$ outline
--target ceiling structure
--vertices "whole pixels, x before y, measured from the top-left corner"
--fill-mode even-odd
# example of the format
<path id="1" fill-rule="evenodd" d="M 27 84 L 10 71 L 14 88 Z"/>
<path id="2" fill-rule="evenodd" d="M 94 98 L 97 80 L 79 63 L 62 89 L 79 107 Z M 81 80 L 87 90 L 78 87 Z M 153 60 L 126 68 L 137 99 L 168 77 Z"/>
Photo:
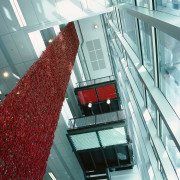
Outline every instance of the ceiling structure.
<path id="1" fill-rule="evenodd" d="M 54 31 L 58 33 L 57 29 L 59 25 L 68 23 L 68 22 L 89 17 L 100 14 L 104 12 L 112 11 L 111 1 L 107 0 L 103 0 L 97 1 L 93 0 L 89 1 L 81 0 L 50 0 L 35 0 L 28 1 L 12 0 L 8 1 L 4 0 L 1 0 L 0 13 L 0 22 L 1 26 L 0 31 L 0 89 L 0 99 L 4 99 L 6 94 L 7 94 L 15 87 L 16 83 L 25 73 L 29 68 L 37 59 L 46 47 L 43 41 L 42 36 L 39 30 L 46 29 L 50 27 L 54 27 Z M 8 78 L 4 78 L 3 75 L 4 72 L 8 72 L 9 74 Z M 98 31 L 103 31 L 101 30 L 101 25 L 100 23 Z M 93 38 L 88 40 L 94 40 Z"/>

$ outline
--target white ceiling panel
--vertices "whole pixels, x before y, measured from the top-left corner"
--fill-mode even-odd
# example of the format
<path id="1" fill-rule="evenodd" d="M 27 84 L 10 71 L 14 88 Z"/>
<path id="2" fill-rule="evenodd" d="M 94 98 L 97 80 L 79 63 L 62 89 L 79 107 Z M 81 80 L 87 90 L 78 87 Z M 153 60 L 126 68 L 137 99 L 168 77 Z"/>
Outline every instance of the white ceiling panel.
<path id="1" fill-rule="evenodd" d="M 105 0 L 87 0 L 87 4 L 89 9 L 94 10 L 98 10 L 103 8 L 107 5 L 106 4 Z"/>
<path id="2" fill-rule="evenodd" d="M 9 0 L 1 0 L 0 9 L 2 13 L 4 19 L 8 27 L 10 32 L 16 31 L 20 29 L 20 26 L 16 17 L 13 9 L 11 5 Z"/>
<path id="3" fill-rule="evenodd" d="M 34 8 L 35 12 L 40 23 L 50 21 L 57 20 L 55 19 L 59 18 L 59 16 L 56 10 L 55 1 L 53 0 L 32 0 L 32 1 Z"/>
<path id="4" fill-rule="evenodd" d="M 60 16 L 68 21 L 68 22 L 73 20 L 76 19 L 82 18 L 86 16 L 87 14 L 83 11 L 82 6 L 79 0 L 56 0 L 56 4 L 58 12 Z"/>
<path id="5" fill-rule="evenodd" d="M 18 63 L 20 64 L 16 64 L 15 67 L 17 70 L 21 78 L 22 77 L 23 77 L 27 70 L 27 68 L 26 68 L 24 63 Z"/>
<path id="6" fill-rule="evenodd" d="M 7 86 L 6 81 L 5 83 L 4 78 L 2 74 L 3 72 L 0 68 L 0 90 L 3 94 L 7 94 L 8 91 L 9 93 L 9 88 Z"/>
<path id="7" fill-rule="evenodd" d="M 18 0 L 19 5 L 23 15 L 26 22 L 27 26 L 31 26 L 39 24 L 36 14 L 31 1 L 29 0 Z"/>
<path id="8" fill-rule="evenodd" d="M 32 60 L 24 62 L 25 66 L 27 70 L 31 67 L 34 62 L 34 60 Z"/>
<path id="9" fill-rule="evenodd" d="M 2 16 L 2 14 L 0 11 L 0 22 L 1 26 L 0 31 L 0 35 L 8 33 L 8 31 L 9 31 L 5 22 Z"/>
<path id="10" fill-rule="evenodd" d="M 26 37 L 23 31 L 19 31 L 15 33 L 12 33 L 12 36 L 16 45 L 17 48 L 22 58 L 22 61 L 26 61 L 34 59 L 34 55 L 32 49 L 32 45 L 31 47 L 27 40 L 27 35 Z"/>
<path id="11" fill-rule="evenodd" d="M 2 68 L 8 66 L 8 64 L 5 57 L 4 56 L 4 55 L 1 49 L 0 50 L 0 68 Z"/>
<path id="12" fill-rule="evenodd" d="M 101 77 L 103 77 L 112 75 L 112 71 L 110 62 L 107 48 L 103 30 L 101 22 L 100 16 L 96 16 L 86 19 L 79 20 L 80 27 L 82 35 L 84 41 L 83 48 L 82 48 L 86 58 L 85 60 L 86 60 L 87 65 L 91 79 L 103 78 Z M 98 27 L 96 30 L 93 26 L 98 25 Z"/>
<path id="13" fill-rule="evenodd" d="M 8 53 L 10 56 L 14 64 L 19 63 L 23 62 L 22 61 L 22 60 L 19 53 L 14 41 L 11 35 L 9 33 L 8 35 L 2 36 L 2 40 L 6 48 L 7 52 L 3 52 L 6 53 Z"/>
<path id="14" fill-rule="evenodd" d="M 17 81 L 18 83 L 18 79 L 16 79 L 13 75 L 10 67 L 8 67 L 0 69 L 1 78 L 3 79 L 4 83 L 3 85 L 8 87 L 5 87 L 6 91 L 3 93 L 7 94 L 15 87 L 16 83 Z M 9 74 L 9 76 L 5 78 L 4 76 L 3 78 L 3 74 L 4 72 L 8 72 Z"/>
<path id="15" fill-rule="evenodd" d="M 53 162 L 53 163 L 55 166 L 55 170 L 58 171 L 66 171 L 62 163 L 59 159 L 55 159 Z"/>

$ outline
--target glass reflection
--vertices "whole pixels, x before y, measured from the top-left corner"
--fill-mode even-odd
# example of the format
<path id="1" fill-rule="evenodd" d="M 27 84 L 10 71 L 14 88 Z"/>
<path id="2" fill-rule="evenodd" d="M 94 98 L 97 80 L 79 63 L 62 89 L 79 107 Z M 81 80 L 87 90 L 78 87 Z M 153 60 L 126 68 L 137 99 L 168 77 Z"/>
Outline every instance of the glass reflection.
<path id="1" fill-rule="evenodd" d="M 161 127 L 162 129 L 161 138 L 167 152 L 175 169 L 178 176 L 180 179 L 180 153 L 177 148 L 175 142 L 174 144 L 174 139 L 173 141 L 172 137 L 169 132 L 162 118 L 160 118 L 161 124 L 162 122 L 162 127 Z"/>
<path id="2" fill-rule="evenodd" d="M 153 101 L 148 92 L 149 91 L 146 91 L 147 103 L 147 108 L 155 125 L 157 124 L 156 121 L 156 109 Z"/>
<path id="3" fill-rule="evenodd" d="M 173 15 L 180 16 L 180 0 L 156 0 L 156 6 L 158 11 L 162 11 Z"/>
<path id="4" fill-rule="evenodd" d="M 131 61 L 129 57 L 127 55 L 128 65 L 129 69 L 131 73 L 138 88 L 140 92 L 140 93 L 142 96 L 143 98 L 143 87 L 142 82 L 141 82 L 139 77 Z"/>
<path id="5" fill-rule="evenodd" d="M 158 35 L 159 43 L 158 41 L 159 48 L 158 46 L 159 60 L 159 72 L 160 88 L 164 95 L 167 99 L 179 117 L 180 117 L 180 68 L 180 41 L 179 41 L 168 35 L 160 31 L 158 31 Z"/>
<path id="6" fill-rule="evenodd" d="M 153 63 L 152 50 L 151 33 L 151 26 L 149 24 L 142 22 L 144 21 L 139 20 L 140 32 L 141 43 L 143 59 L 143 63 L 145 67 L 152 77 L 154 78 L 153 67 Z"/>
<path id="7" fill-rule="evenodd" d="M 149 0 L 137 0 L 137 6 L 139 6 L 147 8 L 149 7 Z"/>
<path id="8" fill-rule="evenodd" d="M 132 48 L 136 54 L 138 56 L 139 56 L 138 51 L 137 40 L 136 29 L 135 22 L 135 18 L 129 14 L 124 10 L 123 11 L 122 10 L 120 14 L 121 16 L 122 23 L 123 35 L 124 37 L 128 43 Z"/>

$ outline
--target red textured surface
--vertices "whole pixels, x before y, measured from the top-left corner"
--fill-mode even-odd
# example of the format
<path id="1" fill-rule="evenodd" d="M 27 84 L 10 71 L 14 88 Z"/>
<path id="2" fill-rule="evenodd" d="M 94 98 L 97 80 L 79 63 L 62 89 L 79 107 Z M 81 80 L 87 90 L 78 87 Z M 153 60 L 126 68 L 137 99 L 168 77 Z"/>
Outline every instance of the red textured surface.
<path id="1" fill-rule="evenodd" d="M 99 101 L 107 100 L 108 99 L 112 99 L 117 97 L 116 94 L 115 86 L 113 85 L 107 85 L 109 86 L 105 86 L 96 88 L 97 90 L 98 95 L 99 99 Z"/>
<path id="2" fill-rule="evenodd" d="M 0 179 L 5 180 L 14 180 L 23 179 L 34 180 L 43 179 L 46 169 L 46 162 L 49 156 L 54 137 L 54 133 L 56 129 L 61 109 L 64 99 L 71 72 L 73 67 L 79 44 L 79 41 L 73 23 L 69 23 L 67 26 L 40 57 L 31 67 L 17 85 L 0 105 Z"/>
<path id="3" fill-rule="evenodd" d="M 95 89 L 87 89 L 89 90 L 78 91 L 78 96 L 81 104 L 86 104 L 96 102 L 98 101 Z"/>

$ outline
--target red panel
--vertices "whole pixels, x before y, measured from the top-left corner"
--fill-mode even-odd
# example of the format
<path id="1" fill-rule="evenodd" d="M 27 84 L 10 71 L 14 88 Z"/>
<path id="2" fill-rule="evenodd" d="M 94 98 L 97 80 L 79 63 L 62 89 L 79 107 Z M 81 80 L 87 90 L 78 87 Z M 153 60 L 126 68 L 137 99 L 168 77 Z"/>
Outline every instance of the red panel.
<path id="1" fill-rule="evenodd" d="M 61 109 L 63 103 L 71 72 L 73 67 L 79 44 L 79 42 L 74 25 L 73 23 L 69 23 L 66 28 L 63 29 L 59 35 L 44 52 L 41 56 L 31 67 L 21 79 L 13 90 L 7 95 L 5 100 L 0 105 L 0 179 L 6 180 L 7 179 L 15 180 L 20 179 L 27 179 L 42 180 L 46 170 L 46 162 L 49 156 L 54 137 L 54 133 L 56 129 Z"/>
<path id="2" fill-rule="evenodd" d="M 109 86 L 105 86 L 96 88 L 97 90 L 98 95 L 99 99 L 99 101 L 107 100 L 108 99 L 112 99 L 117 97 L 116 94 L 115 86 L 113 85 L 107 85 Z"/>
<path id="3" fill-rule="evenodd" d="M 82 104 L 86 104 L 96 102 L 98 101 L 95 89 L 87 89 L 89 90 L 80 91 L 78 92 L 78 96 L 81 103 Z"/>

